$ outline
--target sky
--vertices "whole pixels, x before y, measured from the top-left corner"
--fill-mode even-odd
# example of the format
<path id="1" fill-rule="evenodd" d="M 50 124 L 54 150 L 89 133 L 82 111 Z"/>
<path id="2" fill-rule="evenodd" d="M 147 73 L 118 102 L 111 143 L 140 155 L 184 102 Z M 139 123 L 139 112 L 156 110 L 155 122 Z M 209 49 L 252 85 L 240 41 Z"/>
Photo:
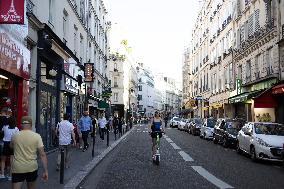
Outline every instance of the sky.
<path id="1" fill-rule="evenodd" d="M 164 73 L 168 76 L 176 79 L 181 82 L 182 76 L 182 68 L 183 54 L 185 47 L 190 43 L 192 28 L 195 22 L 200 4 L 198 0 L 104 0 L 108 13 L 108 18 L 111 22 L 112 26 L 119 25 L 120 30 L 123 31 L 124 37 L 128 40 L 128 44 L 132 49 L 133 54 L 138 62 L 142 62 L 147 66 L 155 73 Z"/>

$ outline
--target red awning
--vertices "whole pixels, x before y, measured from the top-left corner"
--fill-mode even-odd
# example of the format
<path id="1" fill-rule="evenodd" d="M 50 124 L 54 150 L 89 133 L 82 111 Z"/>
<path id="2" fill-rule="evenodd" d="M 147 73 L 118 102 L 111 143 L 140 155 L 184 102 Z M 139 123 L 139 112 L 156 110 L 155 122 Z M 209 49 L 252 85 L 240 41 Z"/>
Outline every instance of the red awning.
<path id="1" fill-rule="evenodd" d="M 268 89 L 262 92 L 262 93 L 252 99 L 254 99 L 254 108 L 273 108 L 277 107 L 277 103 L 273 95 L 271 95 L 272 89 L 270 89 L 272 88 Z"/>
<path id="2" fill-rule="evenodd" d="M 284 84 L 280 84 L 272 88 L 272 94 L 279 94 L 284 93 Z"/>

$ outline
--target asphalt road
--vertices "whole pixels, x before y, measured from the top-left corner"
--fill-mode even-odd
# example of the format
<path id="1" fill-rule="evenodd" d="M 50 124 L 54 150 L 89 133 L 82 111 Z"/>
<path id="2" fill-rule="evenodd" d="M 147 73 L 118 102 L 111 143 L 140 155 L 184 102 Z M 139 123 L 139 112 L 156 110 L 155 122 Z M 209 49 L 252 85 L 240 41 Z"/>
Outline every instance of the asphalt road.
<path id="1" fill-rule="evenodd" d="M 86 189 L 91 189 L 95 188 L 100 189 L 123 189 L 158 188 L 156 189 L 175 188 L 179 189 L 186 188 L 208 189 L 221 188 L 262 189 L 284 189 L 284 169 L 277 163 L 264 162 L 254 163 L 247 156 L 238 155 L 233 149 L 226 149 L 219 145 L 215 145 L 212 141 L 207 141 L 175 129 L 166 129 L 166 135 L 161 140 L 161 162 L 159 166 L 153 164 L 151 158 L 151 139 L 147 131 L 146 126 L 142 125 L 137 127 L 98 165 L 79 188 Z"/>

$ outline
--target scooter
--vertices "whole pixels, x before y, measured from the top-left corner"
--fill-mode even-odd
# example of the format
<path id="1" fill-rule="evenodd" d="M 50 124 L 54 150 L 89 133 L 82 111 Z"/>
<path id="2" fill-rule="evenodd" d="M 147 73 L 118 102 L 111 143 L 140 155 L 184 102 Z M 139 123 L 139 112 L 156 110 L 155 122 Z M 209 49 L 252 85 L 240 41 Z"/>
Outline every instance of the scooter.
<path id="1" fill-rule="evenodd" d="M 157 165 L 159 165 L 160 161 L 160 151 L 159 153 L 160 145 L 160 133 L 163 133 L 160 131 L 155 131 L 154 133 L 156 137 L 156 152 L 154 156 L 153 157 L 153 163 Z"/>

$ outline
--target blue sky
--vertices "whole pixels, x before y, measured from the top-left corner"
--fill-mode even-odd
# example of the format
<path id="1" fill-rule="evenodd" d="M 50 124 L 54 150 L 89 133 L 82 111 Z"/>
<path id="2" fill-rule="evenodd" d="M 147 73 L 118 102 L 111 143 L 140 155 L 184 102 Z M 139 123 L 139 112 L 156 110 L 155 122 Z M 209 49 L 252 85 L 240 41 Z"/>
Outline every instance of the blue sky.
<path id="1" fill-rule="evenodd" d="M 155 72 L 162 72 L 181 81 L 182 59 L 182 55 L 185 47 L 190 43 L 191 31 L 198 12 L 199 0 L 104 0 L 108 13 L 108 18 L 113 24 L 118 23 L 119 26 L 122 27 L 129 44 L 132 48 L 138 62 L 142 62 L 151 68 Z"/>

